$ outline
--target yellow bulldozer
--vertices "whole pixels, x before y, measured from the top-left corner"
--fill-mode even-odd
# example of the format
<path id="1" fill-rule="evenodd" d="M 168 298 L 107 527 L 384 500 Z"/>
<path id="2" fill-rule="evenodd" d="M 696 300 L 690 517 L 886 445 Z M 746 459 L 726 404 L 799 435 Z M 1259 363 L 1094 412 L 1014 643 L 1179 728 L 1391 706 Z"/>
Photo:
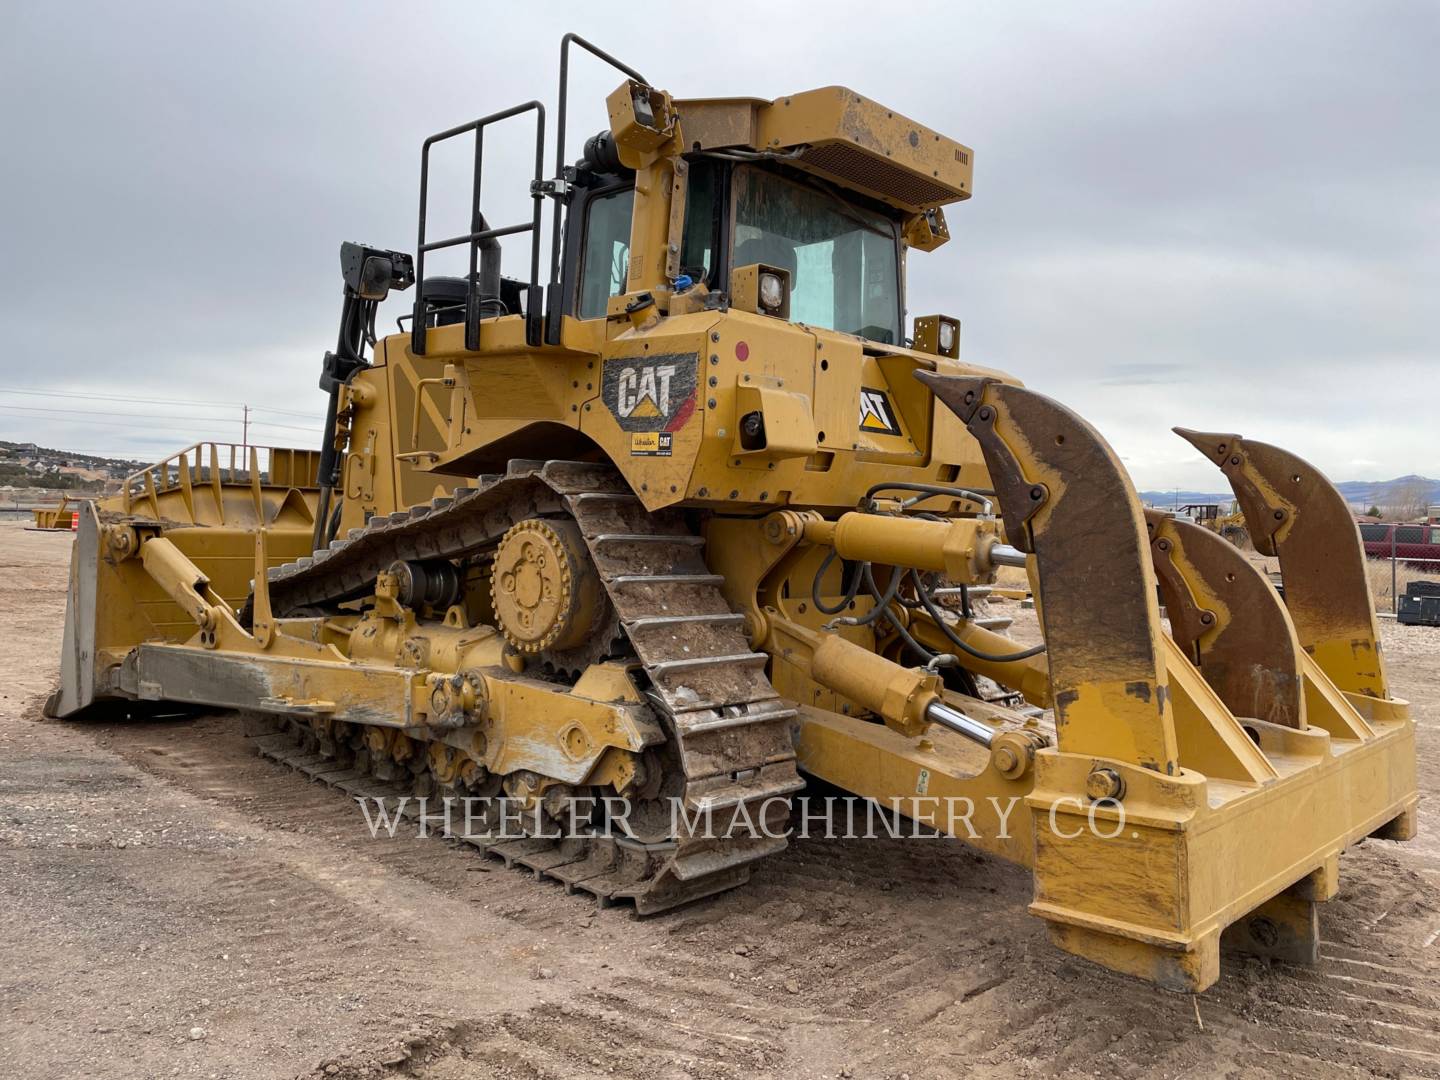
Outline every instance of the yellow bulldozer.
<path id="1" fill-rule="evenodd" d="M 324 358 L 325 437 L 319 450 L 199 445 L 135 474 L 118 497 L 83 505 L 71 570 L 61 684 L 46 708 L 52 718 L 189 706 L 235 710 L 264 754 L 359 799 L 465 801 L 468 843 L 582 892 L 650 914 L 740 885 L 786 847 L 794 797 L 811 776 L 1033 870 L 1033 911 L 1060 948 L 1175 990 L 1200 991 L 1218 978 L 1222 944 L 1273 958 L 1316 959 L 1317 905 L 1337 892 L 1339 853 L 1365 837 L 1409 838 L 1417 805 L 1412 721 L 1387 684 L 1355 528 L 1342 498 L 1319 472 L 1286 451 L 1236 435 L 1180 431 L 1230 479 L 1258 548 L 1283 564 L 1285 599 L 1217 533 L 1142 507 L 1114 451 L 1073 411 L 1009 376 L 959 360 L 960 323 L 948 314 L 905 319 L 905 263 L 949 240 L 944 211 L 972 195 L 973 150 L 844 87 L 775 98 L 678 99 L 587 41 L 563 38 L 554 168 L 546 171 L 546 108 L 532 100 L 424 139 L 414 253 L 345 243 L 339 341 Z M 503 123 L 534 128 L 533 214 L 518 223 L 491 223 L 479 207 L 485 135 Z M 567 65 L 577 49 L 619 71 L 606 128 L 566 153 Z M 475 158 L 467 231 L 437 239 L 426 213 L 431 151 L 454 140 Z M 982 625 L 973 608 L 1004 566 L 1027 572 L 1044 643 L 1027 647 Z M 414 303 L 399 334 L 375 334 L 378 304 L 409 289 Z M 451 248 L 469 260 L 461 277 L 427 274 L 427 256 Z M 502 272 L 500 237 L 529 240 L 519 277 Z"/>

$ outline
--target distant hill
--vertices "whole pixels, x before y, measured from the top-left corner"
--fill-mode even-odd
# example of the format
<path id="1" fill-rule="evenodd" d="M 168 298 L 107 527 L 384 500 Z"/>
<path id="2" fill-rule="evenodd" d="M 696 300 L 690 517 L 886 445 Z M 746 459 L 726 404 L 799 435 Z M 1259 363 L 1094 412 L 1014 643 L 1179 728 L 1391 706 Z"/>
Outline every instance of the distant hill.
<path id="1" fill-rule="evenodd" d="M 86 492 L 99 492 L 113 489 L 127 476 L 144 467 L 147 463 L 126 459 L 101 457 L 41 447 L 35 444 L 0 441 L 0 487 L 19 489 L 37 488 Z"/>
<path id="2" fill-rule="evenodd" d="M 1440 480 L 1412 474 L 1381 482 L 1351 481 L 1335 485 L 1352 505 L 1378 505 L 1383 507 L 1392 506 L 1412 495 L 1428 504 L 1440 503 Z"/>
<path id="3" fill-rule="evenodd" d="M 1385 481 L 1349 481 L 1338 483 L 1336 487 L 1351 506 L 1362 512 L 1372 506 L 1378 506 L 1386 513 L 1402 512 L 1407 517 L 1422 513 L 1426 505 L 1440 504 L 1440 480 L 1410 474 Z M 1152 490 L 1138 492 L 1143 503 L 1163 508 L 1190 503 L 1216 503 L 1227 505 L 1235 498 L 1229 490 L 1207 492 L 1183 490 L 1177 492 Z"/>
<path id="4" fill-rule="evenodd" d="M 1164 491 L 1153 490 L 1137 492 L 1143 504 L 1167 509 L 1181 505 L 1211 503 L 1227 504 L 1234 499 L 1233 492 L 1209 492 L 1185 490 Z"/>

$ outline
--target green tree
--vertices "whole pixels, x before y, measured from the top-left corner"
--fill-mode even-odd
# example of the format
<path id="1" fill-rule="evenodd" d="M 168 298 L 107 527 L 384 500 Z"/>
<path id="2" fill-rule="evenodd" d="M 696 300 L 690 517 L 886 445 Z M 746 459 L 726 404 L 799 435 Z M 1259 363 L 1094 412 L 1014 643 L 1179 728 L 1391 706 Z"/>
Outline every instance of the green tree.
<path id="1" fill-rule="evenodd" d="M 1367 511 L 1367 516 L 1374 517 L 1381 517 L 1381 512 L 1378 505 L 1372 505 Z"/>

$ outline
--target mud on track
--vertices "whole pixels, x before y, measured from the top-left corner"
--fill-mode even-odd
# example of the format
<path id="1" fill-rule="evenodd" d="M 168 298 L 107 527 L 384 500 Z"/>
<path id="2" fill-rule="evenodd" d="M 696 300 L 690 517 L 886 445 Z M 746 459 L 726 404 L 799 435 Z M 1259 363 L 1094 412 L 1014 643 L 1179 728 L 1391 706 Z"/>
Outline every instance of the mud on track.
<path id="1" fill-rule="evenodd" d="M 642 921 L 437 839 L 370 839 L 357 809 L 333 791 L 252 755 L 230 717 L 125 725 L 38 723 L 40 697 L 55 679 L 69 538 L 0 524 L 0 566 L 9 584 L 0 598 L 0 904 L 0 1071 L 34 1078 L 167 1076 L 676 1077 L 1220 1076 L 1440 1076 L 1440 826 L 1430 798 L 1421 804 L 1422 837 L 1406 845 L 1370 841 L 1342 858 L 1342 893 L 1322 909 L 1323 961 L 1315 970 L 1229 961 L 1220 984 L 1194 1002 L 1068 958 L 1049 946 L 1041 923 L 1026 914 L 1029 875 L 946 840 L 798 841 L 740 891 Z M 1440 631 L 1384 626 L 1396 689 L 1418 705 L 1422 789 L 1432 795 L 1440 770 Z"/>

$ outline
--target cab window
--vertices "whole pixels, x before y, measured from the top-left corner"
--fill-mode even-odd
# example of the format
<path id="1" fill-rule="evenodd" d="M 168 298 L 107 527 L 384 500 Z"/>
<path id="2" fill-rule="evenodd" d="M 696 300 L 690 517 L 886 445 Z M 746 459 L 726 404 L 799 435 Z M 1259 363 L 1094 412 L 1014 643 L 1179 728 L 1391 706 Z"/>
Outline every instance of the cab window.
<path id="1" fill-rule="evenodd" d="M 718 272 L 723 173 L 719 162 L 700 158 L 689 162 L 689 175 L 681 256 L 681 271 L 696 281 L 704 281 L 710 289 L 723 289 Z"/>
<path id="2" fill-rule="evenodd" d="M 896 225 L 880 214 L 844 200 L 819 187 L 800 183 L 750 165 L 735 170 L 733 267 L 762 263 L 788 270 L 792 279 L 791 319 L 891 344 L 900 340 L 900 290 Z"/>
<path id="3" fill-rule="evenodd" d="M 608 299 L 624 291 L 628 274 L 629 241 L 634 199 L 633 188 L 591 198 L 587 205 L 578 305 L 578 317 L 586 319 L 606 316 Z"/>

